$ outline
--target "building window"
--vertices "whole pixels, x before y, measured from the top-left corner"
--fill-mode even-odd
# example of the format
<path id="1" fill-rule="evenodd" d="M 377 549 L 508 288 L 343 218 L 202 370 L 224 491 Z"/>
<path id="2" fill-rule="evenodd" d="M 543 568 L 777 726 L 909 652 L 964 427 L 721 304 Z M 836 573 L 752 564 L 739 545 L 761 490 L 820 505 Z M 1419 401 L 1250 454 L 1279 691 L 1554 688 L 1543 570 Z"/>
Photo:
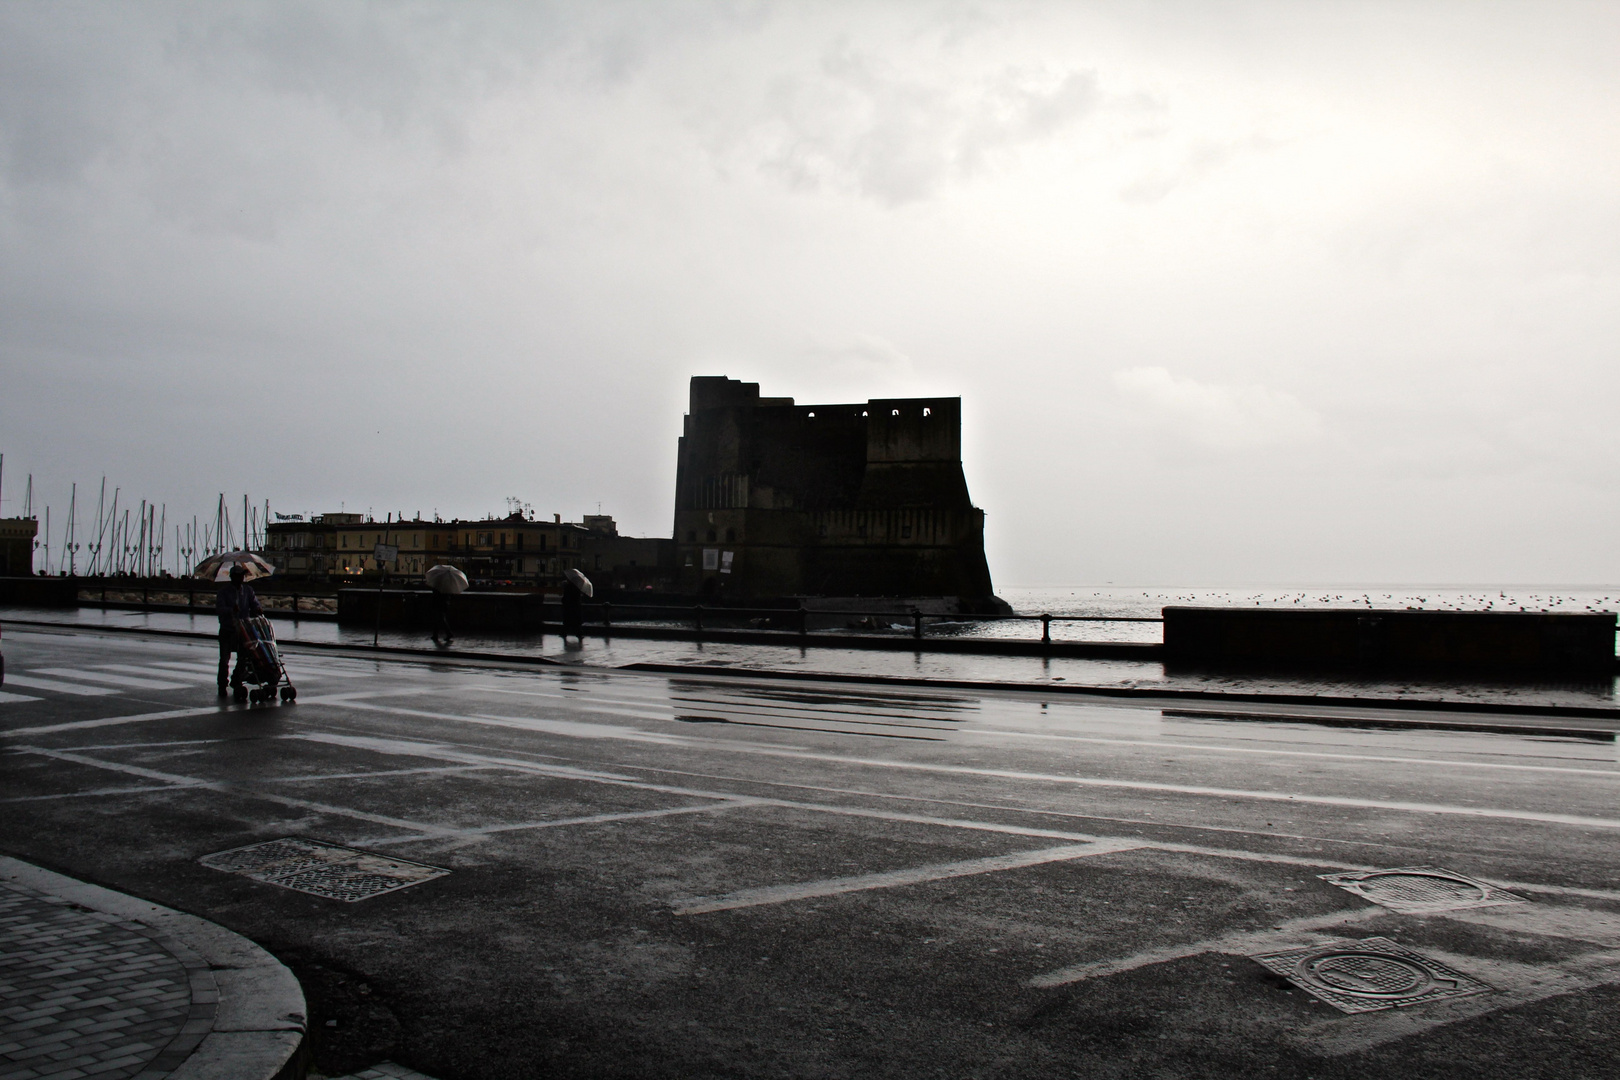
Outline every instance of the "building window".
<path id="1" fill-rule="evenodd" d="M 707 532 L 707 541 L 712 543 L 716 541 L 717 537 L 716 530 L 710 528 Z"/>
<path id="2" fill-rule="evenodd" d="M 736 539 L 736 532 L 735 528 L 727 528 L 726 533 L 726 542 L 734 542 Z"/>
<path id="3" fill-rule="evenodd" d="M 688 542 L 696 542 L 696 536 L 697 538 L 696 530 L 688 530 Z"/>
<path id="4" fill-rule="evenodd" d="M 912 527 L 909 523 L 901 526 L 901 539 L 910 539 L 912 536 Z"/>
<path id="5" fill-rule="evenodd" d="M 864 523 L 857 526 L 857 536 L 864 539 L 867 535 L 867 527 Z"/>

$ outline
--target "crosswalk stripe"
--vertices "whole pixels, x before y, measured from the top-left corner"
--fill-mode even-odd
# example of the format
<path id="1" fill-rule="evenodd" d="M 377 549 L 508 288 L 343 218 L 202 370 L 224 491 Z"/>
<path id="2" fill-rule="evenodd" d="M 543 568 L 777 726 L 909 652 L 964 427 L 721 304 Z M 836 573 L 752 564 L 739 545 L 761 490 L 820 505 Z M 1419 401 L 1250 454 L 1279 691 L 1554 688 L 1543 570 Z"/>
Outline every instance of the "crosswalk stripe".
<path id="1" fill-rule="evenodd" d="M 6 680 L 7 684 L 21 686 L 33 689 L 52 691 L 83 696 L 101 696 L 117 694 L 118 690 L 108 687 L 99 687 L 60 682 L 55 680 L 35 678 L 27 675 L 8 674 Z"/>
<path id="2" fill-rule="evenodd" d="M 42 699 L 29 696 L 0 691 L 0 703 L 37 701 Z"/>
<path id="3" fill-rule="evenodd" d="M 168 682 L 68 668 L 42 668 L 30 670 L 41 674 L 106 683 L 118 686 L 138 689 L 159 690 L 180 689 L 187 688 L 187 684 Z"/>
<path id="4" fill-rule="evenodd" d="M 159 675 L 171 678 L 181 678 L 199 682 L 213 681 L 216 677 L 214 672 L 191 671 L 181 672 L 166 670 L 153 671 L 151 667 L 121 664 L 106 664 L 97 666 L 99 670 L 122 672 L 138 675 Z"/>
<path id="5" fill-rule="evenodd" d="M 213 674 L 217 669 L 217 664 L 212 663 L 198 662 L 154 661 L 150 667 L 190 672 L 207 673 Z M 129 665 L 103 665 L 110 667 L 117 667 L 121 669 L 127 669 Z"/>

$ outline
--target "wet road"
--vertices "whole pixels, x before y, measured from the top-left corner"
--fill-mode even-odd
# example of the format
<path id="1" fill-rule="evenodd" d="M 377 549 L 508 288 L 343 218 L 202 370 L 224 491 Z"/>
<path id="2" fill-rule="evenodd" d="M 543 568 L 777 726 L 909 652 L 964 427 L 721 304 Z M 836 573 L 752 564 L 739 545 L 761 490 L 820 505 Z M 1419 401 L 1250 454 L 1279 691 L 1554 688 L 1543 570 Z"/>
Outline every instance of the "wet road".
<path id="1" fill-rule="evenodd" d="M 208 917 L 256 939 L 292 964 L 309 987 L 326 1061 L 392 1058 L 447 1080 L 478 1076 L 1612 1076 L 1620 970 L 1620 773 L 1614 741 L 1514 734 L 1384 730 L 1179 717 L 1148 702 L 1053 701 L 1031 693 L 876 692 L 833 684 L 395 662 L 289 650 L 298 705 L 250 710 L 215 702 L 210 647 L 91 633 L 8 630 L 0 725 L 6 853 Z M 451 871 L 350 904 L 200 865 L 203 855 L 298 836 Z M 1383 1003 L 1392 971 L 1415 971 L 1430 999 L 1402 1008 L 1348 1014 L 1285 981 L 1251 957 L 1376 936 L 1420 955 L 1417 967 L 1339 958 L 1321 969 L 1345 1002 Z M 1320 877 L 1418 865 L 1439 866 L 1512 892 L 1483 907 L 1464 885 L 1419 913 L 1392 910 Z"/>

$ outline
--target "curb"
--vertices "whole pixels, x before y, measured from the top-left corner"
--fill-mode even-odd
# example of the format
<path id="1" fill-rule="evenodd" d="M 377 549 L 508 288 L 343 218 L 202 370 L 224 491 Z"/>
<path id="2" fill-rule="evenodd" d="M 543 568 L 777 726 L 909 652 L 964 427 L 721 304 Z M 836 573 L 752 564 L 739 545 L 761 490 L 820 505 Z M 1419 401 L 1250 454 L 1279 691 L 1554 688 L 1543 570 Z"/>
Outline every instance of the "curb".
<path id="1" fill-rule="evenodd" d="M 304 1075 L 305 999 L 297 980 L 285 966 L 250 940 L 204 919 L 62 875 L 10 857 L 0 856 L 0 883 L 137 925 L 131 929 L 160 943 L 178 959 L 191 977 L 194 999 L 217 996 L 217 1002 L 204 1006 L 212 1025 L 167 1074 L 172 1080 L 296 1080 Z"/>

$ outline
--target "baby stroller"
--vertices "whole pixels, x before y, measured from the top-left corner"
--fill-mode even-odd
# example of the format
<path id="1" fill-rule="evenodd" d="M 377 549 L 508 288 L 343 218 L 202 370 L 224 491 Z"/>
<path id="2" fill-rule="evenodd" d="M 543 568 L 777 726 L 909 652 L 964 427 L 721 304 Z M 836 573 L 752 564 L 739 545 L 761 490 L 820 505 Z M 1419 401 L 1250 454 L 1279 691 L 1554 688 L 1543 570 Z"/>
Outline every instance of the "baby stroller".
<path id="1" fill-rule="evenodd" d="M 236 685 L 235 700 L 239 702 L 248 701 L 254 704 L 273 703 L 278 693 L 283 703 L 296 700 L 297 692 L 280 657 L 272 625 L 264 615 L 237 619 L 240 655 L 247 659 L 243 682 Z M 255 684 L 250 689 L 247 683 Z"/>

